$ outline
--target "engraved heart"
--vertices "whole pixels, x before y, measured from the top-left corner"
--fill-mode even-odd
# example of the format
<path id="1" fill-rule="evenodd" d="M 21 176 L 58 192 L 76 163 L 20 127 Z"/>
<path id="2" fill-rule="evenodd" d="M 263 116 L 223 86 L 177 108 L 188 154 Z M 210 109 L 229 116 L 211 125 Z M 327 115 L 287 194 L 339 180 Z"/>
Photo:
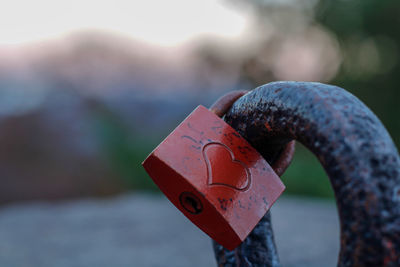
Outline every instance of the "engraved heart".
<path id="1" fill-rule="evenodd" d="M 209 143 L 203 147 L 203 155 L 207 166 L 208 176 L 208 185 L 215 185 L 226 186 L 237 190 L 244 191 L 248 189 L 251 183 L 251 176 L 249 171 L 245 164 L 241 161 L 235 158 L 233 151 L 227 146 L 223 144 L 215 142 L 211 142 L 213 143 Z"/>

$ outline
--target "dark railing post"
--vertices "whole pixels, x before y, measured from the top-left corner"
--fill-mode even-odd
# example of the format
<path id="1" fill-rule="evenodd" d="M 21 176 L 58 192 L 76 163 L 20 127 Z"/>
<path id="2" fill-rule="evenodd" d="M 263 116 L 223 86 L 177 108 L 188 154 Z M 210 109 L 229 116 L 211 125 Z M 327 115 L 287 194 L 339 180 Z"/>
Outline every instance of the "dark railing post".
<path id="1" fill-rule="evenodd" d="M 341 225 L 341 245 L 338 266 L 400 266 L 400 160 L 398 152 L 391 138 L 378 118 L 357 98 L 341 88 L 318 83 L 290 82 L 275 82 L 257 88 L 237 100 L 225 116 L 225 120 L 256 148 L 272 166 L 285 146 L 292 140 L 296 140 L 304 145 L 315 154 L 329 176 L 335 194 Z M 214 243 L 214 249 L 219 266 L 280 266 L 274 242 L 269 213 L 267 214 L 243 243 L 233 251 L 228 251 Z"/>

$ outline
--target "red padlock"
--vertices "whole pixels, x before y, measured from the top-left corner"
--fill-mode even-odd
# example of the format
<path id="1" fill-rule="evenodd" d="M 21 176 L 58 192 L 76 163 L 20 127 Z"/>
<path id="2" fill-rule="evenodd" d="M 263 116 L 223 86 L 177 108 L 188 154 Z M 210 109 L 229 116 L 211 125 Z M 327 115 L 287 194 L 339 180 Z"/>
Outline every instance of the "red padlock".
<path id="1" fill-rule="evenodd" d="M 269 209 L 285 188 L 282 182 L 269 165 L 257 151 L 229 125 L 205 107 L 199 106 L 151 153 L 143 163 L 144 167 L 154 181 L 171 202 L 188 218 L 208 235 L 227 249 L 231 250 L 238 246 L 247 236 Z"/>

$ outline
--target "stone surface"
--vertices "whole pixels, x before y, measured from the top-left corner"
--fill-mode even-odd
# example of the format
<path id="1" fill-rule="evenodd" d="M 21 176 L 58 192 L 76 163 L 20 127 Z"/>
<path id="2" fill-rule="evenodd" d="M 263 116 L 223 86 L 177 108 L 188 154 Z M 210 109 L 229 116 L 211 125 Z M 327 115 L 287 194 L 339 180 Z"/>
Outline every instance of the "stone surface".
<path id="1" fill-rule="evenodd" d="M 210 239 L 192 224 L 162 196 L 137 194 L 105 199 L 93 199 L 53 203 L 38 202 L 27 204 L 13 204 L 0 208 L 0 266 L 19 267 L 93 267 L 129 267 L 133 266 L 144 267 L 172 266 L 177 267 L 216 266 Z M 300 198 L 280 198 L 272 209 L 273 226 L 276 234 L 276 240 L 283 266 L 335 266 L 339 247 L 339 226 L 334 203 Z"/>

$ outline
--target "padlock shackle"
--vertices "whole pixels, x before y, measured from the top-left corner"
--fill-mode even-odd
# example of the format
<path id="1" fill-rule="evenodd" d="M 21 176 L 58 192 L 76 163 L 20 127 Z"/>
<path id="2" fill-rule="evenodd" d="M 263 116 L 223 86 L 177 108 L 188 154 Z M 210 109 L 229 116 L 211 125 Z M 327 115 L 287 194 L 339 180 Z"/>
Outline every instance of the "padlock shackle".
<path id="1" fill-rule="evenodd" d="M 213 103 L 209 109 L 218 116 L 222 118 L 228 111 L 236 100 L 249 92 L 248 90 L 234 90 L 222 96 Z M 293 140 L 287 143 L 279 152 L 279 154 L 272 162 L 270 160 L 271 166 L 278 176 L 284 175 L 283 174 L 290 164 L 292 160 L 295 150 L 295 141 Z"/>
<path id="2" fill-rule="evenodd" d="M 217 116 L 222 118 L 228 111 L 231 107 L 235 101 L 250 91 L 246 90 L 234 90 L 222 96 L 218 99 L 210 106 L 209 110 L 216 114 Z"/>
<path id="3" fill-rule="evenodd" d="M 341 245 L 338 266 L 400 266 L 400 158 L 394 143 L 379 119 L 357 98 L 342 88 L 318 83 L 296 82 L 275 82 L 257 88 L 237 100 L 225 116 L 225 121 L 235 129 L 259 151 L 267 161 L 273 162 L 285 146 L 292 140 L 297 140 L 314 153 L 328 174 L 336 198 L 341 228 Z M 245 262 L 255 266 L 280 266 L 272 233 L 269 212 L 260 222 L 246 240 L 236 249 L 230 252 L 215 243 L 214 248 L 219 266 L 242 266 L 239 262 Z"/>

